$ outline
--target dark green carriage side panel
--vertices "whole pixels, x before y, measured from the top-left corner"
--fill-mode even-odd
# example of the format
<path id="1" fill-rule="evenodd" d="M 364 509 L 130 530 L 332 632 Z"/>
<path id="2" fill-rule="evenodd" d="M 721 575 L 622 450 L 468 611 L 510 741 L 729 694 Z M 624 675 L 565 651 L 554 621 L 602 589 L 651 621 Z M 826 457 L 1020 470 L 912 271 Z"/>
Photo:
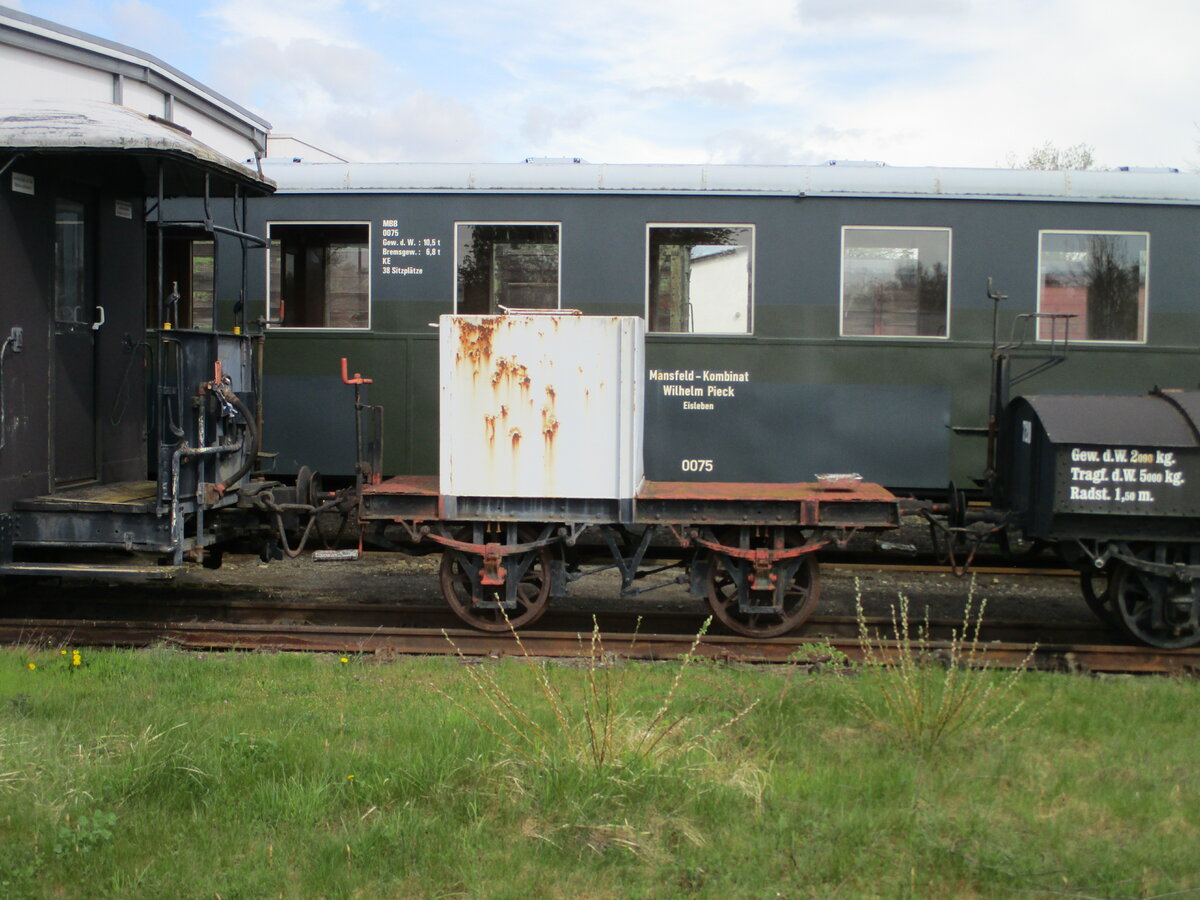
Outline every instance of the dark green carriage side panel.
<path id="1" fill-rule="evenodd" d="M 349 356 L 351 369 L 374 379 L 368 398 L 385 407 L 385 474 L 437 471 L 438 376 L 435 332 L 429 325 L 453 307 L 455 222 L 559 223 L 561 305 L 591 314 L 645 315 L 646 225 L 668 223 L 754 225 L 753 334 L 732 336 L 650 335 L 647 350 L 648 368 L 747 373 L 713 410 L 682 409 L 687 396 L 661 394 L 664 382 L 648 382 L 646 437 L 648 478 L 766 480 L 836 468 L 902 488 L 941 488 L 951 479 L 964 486 L 983 474 L 993 305 L 984 295 L 988 276 L 1011 297 L 1001 310 L 1001 338 L 1007 339 L 1014 315 L 1037 310 L 1039 229 L 1147 231 L 1150 235 L 1147 345 L 1076 345 L 1067 362 L 1020 387 L 1040 392 L 1141 390 L 1152 384 L 1193 385 L 1199 380 L 1200 317 L 1195 311 L 1200 272 L 1200 228 L 1195 210 L 1184 206 L 995 200 L 578 194 L 283 194 L 251 202 L 251 231 L 273 222 L 366 222 L 371 232 L 371 330 L 358 332 L 270 331 L 266 358 L 267 446 L 280 452 L 279 471 L 306 464 L 330 474 L 349 474 L 351 390 L 337 377 L 339 357 Z M 842 338 L 839 333 L 842 226 L 926 227 L 951 229 L 949 339 Z M 264 313 L 267 282 L 265 253 L 252 258 L 250 318 Z M 684 460 L 709 459 L 701 445 L 720 449 L 725 473 L 681 471 Z M 223 314 L 232 317 L 232 303 L 223 300 Z"/>

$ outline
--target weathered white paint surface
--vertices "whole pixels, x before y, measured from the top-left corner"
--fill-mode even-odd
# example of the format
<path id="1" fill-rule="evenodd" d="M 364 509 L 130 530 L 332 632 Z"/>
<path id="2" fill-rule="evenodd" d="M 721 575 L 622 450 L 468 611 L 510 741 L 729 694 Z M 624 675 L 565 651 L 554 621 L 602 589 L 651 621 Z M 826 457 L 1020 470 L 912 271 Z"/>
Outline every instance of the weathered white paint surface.
<path id="1" fill-rule="evenodd" d="M 635 496 L 643 480 L 642 415 L 644 388 L 644 321 L 639 317 L 587 316 L 555 313 L 496 316 L 442 316 L 440 322 L 441 416 L 440 492 L 447 496 L 601 499 L 627 499 Z"/>

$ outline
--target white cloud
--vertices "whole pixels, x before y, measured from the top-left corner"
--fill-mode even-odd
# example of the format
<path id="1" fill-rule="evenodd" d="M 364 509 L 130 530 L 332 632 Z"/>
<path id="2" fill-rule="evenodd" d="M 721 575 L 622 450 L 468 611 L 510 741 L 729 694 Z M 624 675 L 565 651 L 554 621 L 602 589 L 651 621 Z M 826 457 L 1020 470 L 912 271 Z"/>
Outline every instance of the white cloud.
<path id="1" fill-rule="evenodd" d="M 281 46 L 304 40 L 351 45 L 355 43 L 344 28 L 349 16 L 340 0 L 255 0 L 251 4 L 240 0 L 217 0 L 205 14 L 223 28 L 226 42 L 248 39 L 266 40 Z"/>
<path id="2" fill-rule="evenodd" d="M 182 21 L 144 0 L 121 0 L 113 4 L 110 14 L 110 22 L 118 41 L 156 56 L 169 64 L 181 65 L 172 58 L 176 53 L 177 48 L 185 47 L 194 39 Z"/>
<path id="3" fill-rule="evenodd" d="M 955 0 L 762 0 L 732 5 L 726 0 L 608 0 L 603 4 L 566 4 L 549 0 L 452 0 L 420 5 L 389 0 L 201 1 L 198 7 L 176 0 L 22 0 L 34 13 L 115 37 L 161 56 L 300 137 L 355 158 L 516 160 L 531 155 L 578 155 L 597 161 L 696 162 L 802 162 L 836 158 L 884 159 L 894 164 L 992 165 L 1050 139 L 1060 145 L 1089 142 L 1102 162 L 1182 165 L 1195 157 L 1194 86 L 1200 78 L 1200 57 L 1192 47 L 1200 22 L 1200 5 L 1191 0 L 1143 0 L 1136 10 L 1116 0 L 1008 0 L 1003 4 Z M 217 54 L 198 71 L 188 67 L 199 52 Z M 178 23 L 204 40 L 179 38 Z"/>
<path id="4" fill-rule="evenodd" d="M 264 111 L 278 133 L 287 133 L 351 160 L 475 160 L 487 154 L 480 125 L 470 106 L 453 97 L 411 86 L 410 74 L 373 49 L 300 37 L 283 43 L 257 37 L 227 44 L 217 58 L 221 89 L 235 97 L 245 97 L 248 91 L 255 107 Z"/>
<path id="5" fill-rule="evenodd" d="M 840 26 L 846 22 L 879 24 L 885 22 L 892 23 L 917 17 L 932 18 L 964 15 L 969 9 L 968 0 L 798 0 L 798 7 L 802 20 L 806 23 L 836 23 Z"/>

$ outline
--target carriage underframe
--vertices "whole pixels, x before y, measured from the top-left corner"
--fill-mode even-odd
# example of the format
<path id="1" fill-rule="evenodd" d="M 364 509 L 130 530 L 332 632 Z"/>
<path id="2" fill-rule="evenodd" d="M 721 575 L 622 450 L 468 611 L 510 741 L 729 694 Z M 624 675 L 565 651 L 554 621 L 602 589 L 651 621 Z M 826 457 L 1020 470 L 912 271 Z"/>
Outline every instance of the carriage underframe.
<path id="1" fill-rule="evenodd" d="M 447 497 L 439 493 L 436 476 L 404 476 L 361 486 L 360 522 L 378 531 L 398 525 L 406 543 L 421 552 L 442 552 L 441 591 L 450 608 L 468 624 L 487 631 L 503 631 L 535 623 L 553 599 L 565 596 L 570 583 L 584 576 L 615 570 L 621 578 L 620 596 L 626 598 L 671 585 L 684 585 L 692 596 L 706 599 L 716 619 L 737 634 L 767 638 L 791 631 L 810 617 L 819 600 L 820 584 L 815 552 L 826 546 L 845 543 L 854 533 L 896 528 L 900 517 L 898 499 L 880 486 L 858 482 L 768 485 L 709 482 L 647 482 L 632 500 Z M 647 578 L 674 571 L 677 575 L 647 584 Z"/>

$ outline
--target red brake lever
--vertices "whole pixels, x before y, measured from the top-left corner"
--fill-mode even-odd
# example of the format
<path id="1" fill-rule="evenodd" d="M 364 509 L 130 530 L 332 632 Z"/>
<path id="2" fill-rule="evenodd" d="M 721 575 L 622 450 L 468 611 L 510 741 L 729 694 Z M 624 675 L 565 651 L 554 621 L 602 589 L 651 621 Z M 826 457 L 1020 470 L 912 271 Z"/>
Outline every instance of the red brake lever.
<path id="1" fill-rule="evenodd" d="M 341 360 L 341 376 L 344 384 L 351 385 L 373 384 L 373 380 L 369 378 L 364 378 L 361 374 L 356 372 L 351 379 L 348 374 L 347 358 L 342 357 Z"/>

